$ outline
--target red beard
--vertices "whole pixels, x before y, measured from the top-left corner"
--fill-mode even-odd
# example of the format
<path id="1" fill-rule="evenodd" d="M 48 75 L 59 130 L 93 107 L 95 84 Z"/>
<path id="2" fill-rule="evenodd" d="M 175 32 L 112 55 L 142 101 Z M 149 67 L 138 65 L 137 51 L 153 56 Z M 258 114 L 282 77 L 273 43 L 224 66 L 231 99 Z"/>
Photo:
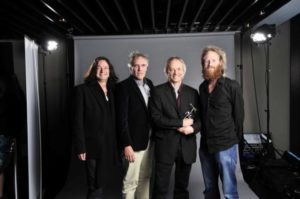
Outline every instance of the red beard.
<path id="1" fill-rule="evenodd" d="M 216 68 L 205 68 L 207 69 L 203 68 L 202 70 L 203 78 L 206 80 L 213 80 L 218 78 L 222 76 L 222 73 L 221 66 L 220 66 Z"/>

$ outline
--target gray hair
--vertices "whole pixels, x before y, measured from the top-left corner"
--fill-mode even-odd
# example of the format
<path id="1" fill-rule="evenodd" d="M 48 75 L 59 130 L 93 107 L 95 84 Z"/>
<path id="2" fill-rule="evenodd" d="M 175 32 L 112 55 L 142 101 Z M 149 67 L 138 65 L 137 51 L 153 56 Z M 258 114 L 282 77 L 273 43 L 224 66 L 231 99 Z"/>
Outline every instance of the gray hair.
<path id="1" fill-rule="evenodd" d="M 136 58 L 141 57 L 147 60 L 149 66 L 149 59 L 148 55 L 147 55 L 136 50 L 131 52 L 130 53 L 128 57 L 129 60 L 128 65 L 129 68 L 133 67 L 134 62 Z"/>

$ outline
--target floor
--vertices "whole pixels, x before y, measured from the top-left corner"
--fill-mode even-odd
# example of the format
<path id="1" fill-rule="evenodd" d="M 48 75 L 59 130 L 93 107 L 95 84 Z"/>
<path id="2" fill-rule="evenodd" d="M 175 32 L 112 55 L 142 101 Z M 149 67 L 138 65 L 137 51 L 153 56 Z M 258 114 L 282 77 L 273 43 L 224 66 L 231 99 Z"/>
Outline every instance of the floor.
<path id="1" fill-rule="evenodd" d="M 64 187 L 60 192 L 55 199 L 64 199 L 68 198 L 77 199 L 85 199 L 86 190 L 85 175 L 83 165 L 78 161 L 74 159 L 71 161 L 71 165 L 68 177 Z M 190 191 L 190 199 L 200 199 L 204 198 L 203 193 L 204 188 L 203 183 L 201 172 L 201 167 L 198 158 L 197 161 L 194 165 L 191 173 L 189 189 Z M 238 167 L 237 172 L 238 188 L 241 199 L 255 199 L 259 197 L 255 194 L 244 180 L 240 167 Z M 107 190 L 105 194 L 107 199 L 116 199 L 121 198 L 120 190 L 121 186 L 120 184 L 114 184 Z M 171 182 L 169 194 L 168 195 L 168 199 L 172 199 L 172 194 L 171 192 L 173 183 Z"/>
<path id="2" fill-rule="evenodd" d="M 273 158 L 268 158 L 266 159 L 259 159 L 258 161 L 246 162 L 242 163 L 242 168 L 245 180 L 249 185 L 252 190 L 256 193 L 259 198 L 264 199 L 300 199 L 300 177 L 299 166 L 297 169 L 292 167 L 288 162 L 280 158 L 277 159 Z"/>
<path id="3" fill-rule="evenodd" d="M 291 162 L 283 156 L 275 158 L 274 148 L 264 147 L 265 151 L 259 151 L 251 150 L 247 153 L 240 154 L 241 159 L 238 163 L 237 174 L 238 188 L 240 199 L 254 199 L 258 198 L 263 199 L 300 199 L 300 166 L 299 162 Z M 82 164 L 73 156 L 70 166 L 68 177 L 63 188 L 59 193 L 55 199 L 66 199 L 70 198 L 75 199 L 84 199 L 86 194 L 85 173 Z M 189 187 L 190 195 L 190 199 L 202 199 L 204 198 L 203 194 L 204 186 L 199 158 L 198 157 L 196 162 L 192 168 Z M 105 194 L 105 199 L 121 199 L 121 179 L 119 173 L 115 170 L 112 174 L 112 181 L 118 182 L 120 183 L 111 183 L 109 188 Z M 171 181 L 167 199 L 172 199 L 172 194 L 173 176 L 171 176 Z"/>
<path id="4" fill-rule="evenodd" d="M 80 163 L 77 159 L 73 158 L 71 161 L 70 169 L 68 177 L 66 181 L 66 183 L 62 190 L 61 190 L 55 199 L 70 199 L 68 198 L 77 199 L 85 199 L 87 188 L 84 166 L 81 161 Z M 109 183 L 108 187 L 104 193 L 105 197 L 105 199 L 116 199 L 120 198 L 121 199 L 121 184 L 116 182 L 121 182 L 120 177 L 120 173 L 115 172 L 111 172 L 112 183 Z"/>

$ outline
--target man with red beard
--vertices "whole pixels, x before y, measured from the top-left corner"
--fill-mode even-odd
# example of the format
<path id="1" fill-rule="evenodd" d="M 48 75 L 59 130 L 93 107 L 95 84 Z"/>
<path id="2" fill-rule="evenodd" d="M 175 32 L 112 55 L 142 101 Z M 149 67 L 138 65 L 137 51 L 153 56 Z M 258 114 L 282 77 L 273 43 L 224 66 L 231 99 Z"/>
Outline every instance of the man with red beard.
<path id="1" fill-rule="evenodd" d="M 223 184 L 223 190 L 224 198 L 229 199 L 235 199 L 239 198 L 237 188 L 236 174 L 235 173 L 237 161 L 237 146 L 244 136 L 242 131 L 244 116 L 244 104 L 240 85 L 234 80 L 224 77 L 224 72 L 226 64 L 226 54 L 221 48 L 214 46 L 208 46 L 203 50 L 201 58 L 202 66 L 202 71 L 204 82 L 199 86 L 200 98 L 200 116 L 202 125 L 201 128 L 201 140 L 199 153 L 204 181 L 205 187 L 204 196 L 205 194 L 205 199 L 220 199 L 220 193 L 218 185 L 219 176 Z"/>

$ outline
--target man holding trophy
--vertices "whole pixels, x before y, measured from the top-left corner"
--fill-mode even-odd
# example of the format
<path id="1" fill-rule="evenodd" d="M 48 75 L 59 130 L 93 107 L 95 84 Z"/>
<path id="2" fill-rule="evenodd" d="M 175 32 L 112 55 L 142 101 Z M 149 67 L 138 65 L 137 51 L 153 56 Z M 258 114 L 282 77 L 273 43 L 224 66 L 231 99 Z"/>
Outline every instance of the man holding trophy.
<path id="1" fill-rule="evenodd" d="M 200 128 L 200 122 L 197 109 L 198 107 L 199 96 L 197 90 L 190 87 L 182 83 L 186 70 L 186 66 L 183 60 L 179 57 L 170 57 L 167 61 L 165 68 L 165 72 L 168 78 L 168 82 L 155 87 L 150 100 L 150 110 L 154 125 L 155 151 L 155 177 L 153 195 L 152 199 L 163 199 L 167 197 L 170 176 L 174 162 L 176 167 L 175 172 L 174 198 L 189 199 L 188 184 L 192 163 L 196 162 L 196 133 L 198 133 Z"/>

